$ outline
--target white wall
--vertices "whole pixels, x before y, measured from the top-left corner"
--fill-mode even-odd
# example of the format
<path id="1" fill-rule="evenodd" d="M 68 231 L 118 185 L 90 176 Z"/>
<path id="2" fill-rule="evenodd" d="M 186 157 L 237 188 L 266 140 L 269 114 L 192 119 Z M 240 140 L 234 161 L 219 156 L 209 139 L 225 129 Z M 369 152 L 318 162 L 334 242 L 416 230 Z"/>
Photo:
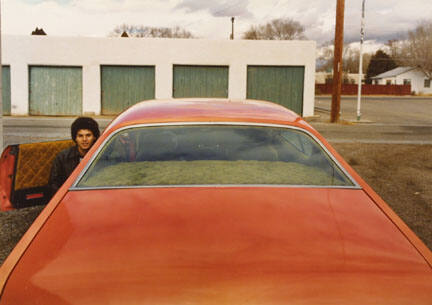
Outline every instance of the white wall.
<path id="1" fill-rule="evenodd" d="M 427 78 L 425 74 L 419 70 L 411 70 L 393 77 L 378 79 L 378 84 L 383 85 L 387 84 L 387 80 L 391 81 L 391 84 L 396 85 L 403 85 L 405 79 L 409 79 L 411 82 L 411 91 L 413 91 L 417 94 L 432 94 L 432 82 L 431 87 L 427 88 L 424 87 L 424 82 Z"/>
<path id="2" fill-rule="evenodd" d="M 333 79 L 333 72 L 316 72 L 315 75 L 315 83 L 318 84 L 325 84 L 327 78 Z M 350 85 L 351 84 L 358 84 L 359 80 L 359 74 L 357 73 L 343 73 L 343 77 L 342 79 L 343 81 L 346 77 L 348 80 Z M 365 77 L 364 73 L 363 75 L 362 73 L 362 81 L 364 81 Z"/>
<path id="3" fill-rule="evenodd" d="M 397 76 L 396 77 L 396 84 L 403 84 L 403 80 L 406 79 L 410 79 L 411 81 L 411 91 L 413 91 L 417 94 L 431 94 L 432 92 L 432 87 L 430 88 L 425 88 L 424 85 L 424 80 L 427 79 L 427 78 L 424 73 L 419 70 L 411 70 L 409 71 L 401 74 Z"/>
<path id="4" fill-rule="evenodd" d="M 11 115 L 28 115 L 29 101 L 28 65 L 48 65 L 83 66 L 83 113 L 101 114 L 100 65 L 155 65 L 155 99 L 172 98 L 173 70 L 173 64 L 206 65 L 229 65 L 229 90 L 228 97 L 234 99 L 246 99 L 246 93 L 247 65 L 258 65 L 305 66 L 303 116 L 313 115 L 314 111 L 315 52 L 316 44 L 312 41 L 264 41 L 230 40 L 177 39 L 113 38 L 64 37 L 38 36 L 2 36 L 3 64 L 10 65 L 11 73 Z"/>
<path id="5" fill-rule="evenodd" d="M 379 79 L 377 80 L 377 84 L 382 85 L 386 85 L 388 80 L 391 83 L 389 84 L 396 85 L 396 78 L 394 77 L 389 77 L 391 78 L 387 78 Z"/>

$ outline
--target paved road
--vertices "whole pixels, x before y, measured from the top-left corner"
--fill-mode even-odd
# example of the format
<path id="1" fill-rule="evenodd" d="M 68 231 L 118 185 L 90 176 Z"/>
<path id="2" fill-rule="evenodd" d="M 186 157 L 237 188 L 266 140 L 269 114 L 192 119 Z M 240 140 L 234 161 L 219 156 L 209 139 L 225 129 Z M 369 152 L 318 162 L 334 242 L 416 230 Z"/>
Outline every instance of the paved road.
<path id="1" fill-rule="evenodd" d="M 432 126 L 432 96 L 430 97 L 363 97 L 361 101 L 361 119 L 364 120 L 382 124 L 403 125 Z M 349 96 L 351 97 L 344 96 L 341 100 L 341 118 L 347 120 L 356 120 L 357 104 L 357 97 Z M 331 108 L 331 96 L 316 96 L 315 101 L 316 113 L 322 115 L 328 120 L 328 116 L 324 116 L 326 112 L 329 113 Z"/>
<path id="2" fill-rule="evenodd" d="M 3 123 L 5 147 L 11 144 L 31 143 L 34 142 L 49 141 L 63 139 L 70 139 L 70 126 L 75 118 L 67 117 L 4 117 Z M 113 118 L 111 117 L 96 117 L 95 119 L 98 121 L 101 131 L 109 124 Z"/>
<path id="3" fill-rule="evenodd" d="M 361 123 L 356 123 L 357 97 L 343 97 L 341 101 L 341 117 L 342 123 L 334 124 L 329 123 L 330 118 L 331 98 L 327 96 L 323 97 L 317 96 L 315 103 L 315 113 L 317 117 L 312 119 L 311 124 L 331 142 L 349 142 L 419 144 L 432 144 L 432 97 L 367 97 L 362 99 L 361 108 L 362 112 Z"/>
<path id="4" fill-rule="evenodd" d="M 315 112 L 317 116 L 309 122 L 331 142 L 399 143 L 404 144 L 432 144 L 432 97 L 428 98 L 406 97 L 401 98 L 389 97 L 367 97 L 362 100 L 362 120 L 369 123 L 351 123 L 347 121 L 356 119 L 356 97 L 343 97 L 341 102 L 342 110 L 342 119 L 346 123 L 330 124 L 329 119 L 331 98 L 317 96 L 316 101 L 316 108 Z M 48 140 L 65 139 L 70 138 L 70 128 L 73 118 L 67 117 L 4 117 L 4 134 L 5 146 L 11 144 L 36 142 Z M 113 117 L 96 117 L 102 130 L 107 126 Z"/>

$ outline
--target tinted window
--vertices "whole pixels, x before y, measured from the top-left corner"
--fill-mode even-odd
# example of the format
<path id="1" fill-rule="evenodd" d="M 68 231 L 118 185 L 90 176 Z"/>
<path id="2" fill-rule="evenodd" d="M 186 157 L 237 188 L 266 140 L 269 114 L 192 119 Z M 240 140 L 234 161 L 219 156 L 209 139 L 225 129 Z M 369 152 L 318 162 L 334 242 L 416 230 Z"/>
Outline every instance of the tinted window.
<path id="1" fill-rule="evenodd" d="M 315 141 L 305 133 L 293 129 L 269 127 L 214 125 L 192 126 L 141 127 L 124 130 L 113 136 L 104 146 L 78 184 L 78 186 L 89 187 L 159 185 L 197 185 L 220 184 L 259 184 L 352 186 L 351 182 Z"/>

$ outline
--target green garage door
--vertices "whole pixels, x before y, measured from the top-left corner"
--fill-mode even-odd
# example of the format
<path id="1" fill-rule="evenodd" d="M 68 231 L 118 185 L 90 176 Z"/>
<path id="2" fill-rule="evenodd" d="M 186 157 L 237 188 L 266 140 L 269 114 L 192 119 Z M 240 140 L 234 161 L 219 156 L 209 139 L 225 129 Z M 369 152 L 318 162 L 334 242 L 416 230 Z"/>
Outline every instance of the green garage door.
<path id="1" fill-rule="evenodd" d="M 3 111 L 3 115 L 10 115 L 11 113 L 11 96 L 10 71 L 10 67 L 8 66 L 3 66 L 2 69 L 2 97 Z"/>
<path id="2" fill-rule="evenodd" d="M 82 111 L 82 67 L 46 66 L 31 66 L 29 73 L 30 90 L 29 94 L 30 98 L 29 102 L 31 115 L 81 115 Z"/>
<path id="3" fill-rule="evenodd" d="M 102 114 L 109 115 L 114 115 L 119 113 L 138 102 L 145 100 L 154 99 L 155 95 L 155 70 L 154 66 L 101 66 L 101 94 Z"/>
<path id="4" fill-rule="evenodd" d="M 194 97 L 211 97 L 228 98 L 228 66 L 199 66 L 179 65 L 175 65 L 173 73 L 173 98 Z"/>
<path id="5" fill-rule="evenodd" d="M 274 102 L 282 105 L 294 111 L 298 114 L 302 115 L 303 105 L 304 77 L 304 67 L 300 66 L 248 66 L 247 73 L 247 98 L 252 99 L 265 100 Z"/>

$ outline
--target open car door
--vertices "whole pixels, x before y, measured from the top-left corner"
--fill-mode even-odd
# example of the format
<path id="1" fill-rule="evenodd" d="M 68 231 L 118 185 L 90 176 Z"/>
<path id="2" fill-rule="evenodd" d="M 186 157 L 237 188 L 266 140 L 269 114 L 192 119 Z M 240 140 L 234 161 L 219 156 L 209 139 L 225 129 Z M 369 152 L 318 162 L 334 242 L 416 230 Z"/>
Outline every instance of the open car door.
<path id="1" fill-rule="evenodd" d="M 63 140 L 61 141 L 55 141 L 25 144 L 10 145 L 5 148 L 1 156 L 0 165 L 0 210 L 5 211 L 38 205 L 46 204 L 50 200 L 51 192 L 48 183 L 52 164 L 54 159 L 58 153 L 74 144 L 73 140 Z"/>

